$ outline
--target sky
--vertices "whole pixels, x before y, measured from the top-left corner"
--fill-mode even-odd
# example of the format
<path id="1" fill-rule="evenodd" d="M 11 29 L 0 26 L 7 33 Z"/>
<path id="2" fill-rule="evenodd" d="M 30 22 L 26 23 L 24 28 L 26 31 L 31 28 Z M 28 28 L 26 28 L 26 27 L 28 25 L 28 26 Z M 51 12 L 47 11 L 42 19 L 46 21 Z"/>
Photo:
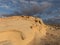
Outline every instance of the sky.
<path id="1" fill-rule="evenodd" d="M 53 16 L 60 16 L 60 0 L 0 0 L 0 16 L 3 16 L 3 14 L 11 14 L 15 12 L 15 11 L 20 13 L 22 15 L 31 15 L 38 16 L 39 18 L 39 16 L 43 18 L 43 19 L 55 17 Z"/>

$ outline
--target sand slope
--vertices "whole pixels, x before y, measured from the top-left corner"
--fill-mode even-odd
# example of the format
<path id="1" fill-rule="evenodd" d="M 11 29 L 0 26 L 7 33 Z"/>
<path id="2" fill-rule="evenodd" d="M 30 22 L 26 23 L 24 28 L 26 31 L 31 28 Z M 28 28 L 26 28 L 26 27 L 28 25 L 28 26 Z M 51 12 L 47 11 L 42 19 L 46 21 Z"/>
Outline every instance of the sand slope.
<path id="1" fill-rule="evenodd" d="M 9 40 L 7 41 L 11 42 L 12 45 L 38 45 L 40 42 L 40 38 L 44 37 L 46 33 L 45 29 L 45 25 L 43 23 L 41 19 L 32 17 L 30 16 L 31 17 L 27 16 L 15 16 L 11 17 L 5 18 L 0 18 L 0 43 L 2 41 Z M 3 44 L 2 42 L 1 45 Z"/>
<path id="2" fill-rule="evenodd" d="M 59 36 L 60 32 L 60 29 L 56 29 L 55 27 L 49 25 L 45 25 L 41 19 L 35 17 L 29 16 L 11 16 L 13 17 L 0 18 L 0 45 L 59 45 L 60 41 L 60 34 Z"/>

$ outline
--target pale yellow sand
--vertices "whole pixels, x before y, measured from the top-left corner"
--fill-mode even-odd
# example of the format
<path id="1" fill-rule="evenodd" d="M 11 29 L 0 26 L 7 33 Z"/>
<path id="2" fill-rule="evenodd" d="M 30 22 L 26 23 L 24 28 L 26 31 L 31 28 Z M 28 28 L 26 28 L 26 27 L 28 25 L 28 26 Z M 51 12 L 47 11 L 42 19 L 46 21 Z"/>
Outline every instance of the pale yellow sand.
<path id="1" fill-rule="evenodd" d="M 12 45 L 40 45 L 41 39 L 41 38 L 45 37 L 46 33 L 46 28 L 47 28 L 43 23 L 41 19 L 32 17 L 24 16 L 25 17 L 17 16 L 13 16 L 15 17 L 2 18 L 0 18 L 0 42 L 2 42 L 6 40 L 9 40 L 7 41 L 11 42 Z M 1 45 L 3 45 L 3 43 L 0 44 Z M 40 21 L 40 22 L 39 23 L 39 21 Z"/>

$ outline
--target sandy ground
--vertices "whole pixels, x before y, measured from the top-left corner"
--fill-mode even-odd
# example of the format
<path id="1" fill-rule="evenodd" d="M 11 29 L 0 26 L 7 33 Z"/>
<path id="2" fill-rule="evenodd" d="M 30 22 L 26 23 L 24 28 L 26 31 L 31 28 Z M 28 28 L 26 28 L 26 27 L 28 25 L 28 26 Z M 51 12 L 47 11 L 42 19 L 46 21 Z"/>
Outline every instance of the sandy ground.
<path id="1" fill-rule="evenodd" d="M 39 21 L 39 19 L 35 19 L 33 17 L 28 18 L 28 17 L 24 17 L 23 21 L 21 17 L 19 18 L 19 17 L 13 17 L 13 18 L 12 17 L 9 17 L 9 18 L 0 18 L 0 45 L 60 45 L 60 27 L 59 26 L 57 27 L 58 26 L 46 25 L 43 23 L 43 21 L 41 20 Z M 28 20 L 30 20 L 29 22 Z M 36 21 L 34 22 L 34 21 Z M 38 22 L 36 23 L 36 22 Z M 31 26 L 33 26 L 31 27 Z M 12 18 L 12 19 L 11 19 Z M 16 19 L 15 18 L 16 18 Z M 26 19 L 27 18 L 27 19 Z"/>

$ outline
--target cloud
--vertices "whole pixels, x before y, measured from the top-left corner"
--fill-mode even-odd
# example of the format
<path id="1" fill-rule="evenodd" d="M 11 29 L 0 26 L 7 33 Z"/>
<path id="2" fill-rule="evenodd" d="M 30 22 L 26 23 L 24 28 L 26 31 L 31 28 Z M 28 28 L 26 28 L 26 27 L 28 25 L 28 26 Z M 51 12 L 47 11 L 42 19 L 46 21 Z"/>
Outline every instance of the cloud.
<path id="1" fill-rule="evenodd" d="M 1 8 L 4 8 L 9 9 L 10 7 L 6 5 L 0 5 Z"/>
<path id="2" fill-rule="evenodd" d="M 13 4 L 16 4 L 17 2 L 13 0 L 12 0 Z"/>
<path id="3" fill-rule="evenodd" d="M 28 2 L 30 1 L 20 0 L 10 0 L 10 1 L 12 4 L 10 6 L 7 0 L 8 5 L 6 4 L 5 6 L 4 4 L 0 6 L 1 7 L 8 9 L 10 9 L 15 11 L 16 12 L 17 12 L 23 15 L 34 15 L 39 13 L 43 13 L 44 11 L 52 6 L 52 3 L 50 3 L 46 1 L 39 2 L 35 1 L 32 1 Z M 14 9 L 15 9 L 16 10 L 14 10 Z"/>
<path id="4" fill-rule="evenodd" d="M 40 3 L 40 7 L 43 11 L 44 10 L 52 6 L 52 3 L 46 2 L 42 2 Z"/>
<path id="5" fill-rule="evenodd" d="M 37 13 L 41 13 L 47 9 L 48 8 L 52 6 L 52 3 L 46 2 L 41 2 L 39 3 L 35 1 L 30 1 L 30 3 L 26 3 L 23 5 L 26 5 L 26 8 L 22 8 L 25 10 L 23 10 L 23 14 L 29 14 L 27 15 L 32 14 L 33 14 L 33 15 Z M 31 7 L 28 6 L 29 4 L 30 6 Z M 28 4 L 28 5 L 27 6 L 27 4 Z"/>

